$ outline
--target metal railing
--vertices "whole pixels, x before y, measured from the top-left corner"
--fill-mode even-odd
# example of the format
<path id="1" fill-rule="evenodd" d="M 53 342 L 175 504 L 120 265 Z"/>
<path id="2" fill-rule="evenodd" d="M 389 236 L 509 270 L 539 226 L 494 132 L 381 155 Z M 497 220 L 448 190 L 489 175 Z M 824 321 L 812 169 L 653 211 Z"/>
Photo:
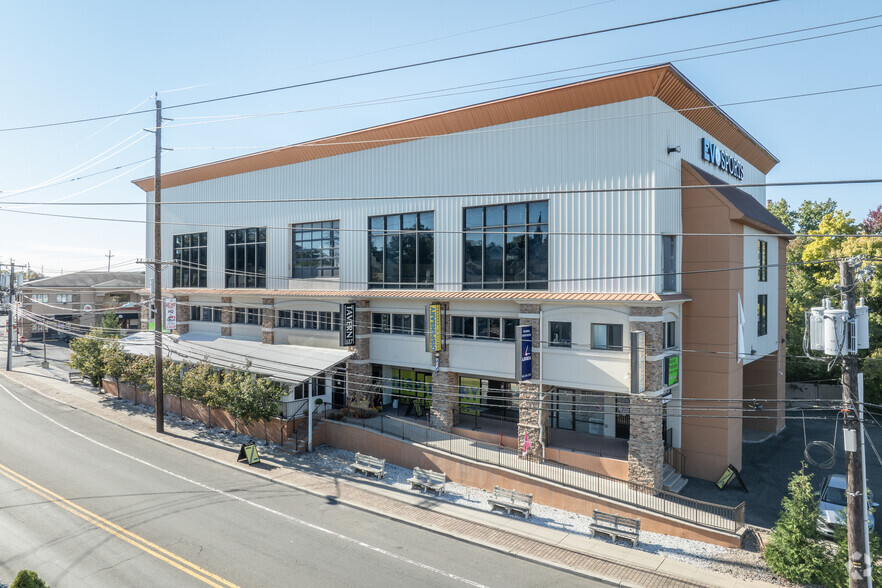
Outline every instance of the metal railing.
<path id="1" fill-rule="evenodd" d="M 548 446 L 567 450 L 617 459 L 628 460 L 628 442 L 624 439 L 610 437 L 551 427 L 548 431 Z"/>
<path id="2" fill-rule="evenodd" d="M 540 463 L 520 458 L 515 450 L 459 436 L 419 424 L 409 420 L 383 416 L 368 419 L 344 419 L 347 423 L 373 429 L 382 433 L 480 462 L 494 465 L 585 492 L 643 510 L 661 514 L 679 520 L 714 529 L 735 533 L 744 526 L 745 503 L 732 507 L 697 500 L 647 486 L 620 480 L 595 472 L 548 462 Z"/>

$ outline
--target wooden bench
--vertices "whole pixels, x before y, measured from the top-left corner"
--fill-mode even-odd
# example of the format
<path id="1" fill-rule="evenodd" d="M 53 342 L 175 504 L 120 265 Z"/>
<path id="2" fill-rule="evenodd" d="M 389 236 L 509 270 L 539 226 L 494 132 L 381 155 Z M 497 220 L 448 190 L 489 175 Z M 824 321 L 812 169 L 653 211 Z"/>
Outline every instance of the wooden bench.
<path id="1" fill-rule="evenodd" d="M 530 515 L 533 495 L 520 492 L 519 491 L 506 489 L 495 486 L 493 495 L 489 500 L 492 510 L 499 508 L 503 509 L 509 514 L 513 511 L 520 512 L 527 519 Z"/>
<path id="2" fill-rule="evenodd" d="M 589 531 L 592 537 L 596 531 L 610 536 L 615 540 L 621 537 L 631 540 L 634 547 L 636 547 L 639 541 L 640 518 L 630 518 L 619 515 L 605 513 L 595 509 L 592 522 L 589 526 Z"/>
<path id="3" fill-rule="evenodd" d="M 424 470 L 416 466 L 413 470 L 413 476 L 407 480 L 411 483 L 413 489 L 424 489 L 427 491 L 432 490 L 439 494 L 443 494 L 446 481 L 446 475 L 440 472 L 436 472 L 429 470 Z"/>
<path id="4" fill-rule="evenodd" d="M 81 371 L 70 371 L 68 374 L 68 378 L 70 383 L 84 383 L 84 377 Z"/>
<path id="5" fill-rule="evenodd" d="M 385 459 L 382 459 L 366 455 L 360 453 L 356 453 L 356 461 L 351 466 L 354 471 L 363 473 L 367 475 L 376 475 L 378 479 L 384 478 L 385 472 Z"/>

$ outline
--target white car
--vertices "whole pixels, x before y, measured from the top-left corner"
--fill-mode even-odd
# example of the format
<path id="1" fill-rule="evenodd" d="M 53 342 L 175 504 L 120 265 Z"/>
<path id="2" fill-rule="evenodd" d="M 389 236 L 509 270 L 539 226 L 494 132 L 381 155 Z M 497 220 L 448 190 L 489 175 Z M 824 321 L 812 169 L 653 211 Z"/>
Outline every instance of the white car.
<path id="1" fill-rule="evenodd" d="M 846 476 L 842 474 L 831 474 L 826 477 L 818 494 L 820 499 L 820 515 L 817 522 L 818 531 L 826 537 L 832 538 L 834 534 L 834 527 L 845 524 L 845 510 L 847 505 L 846 488 Z M 872 512 L 868 512 L 868 525 L 871 532 L 874 528 L 874 518 Z M 868 491 L 868 511 L 870 507 L 876 508 L 878 504 L 872 502 L 872 492 Z"/>

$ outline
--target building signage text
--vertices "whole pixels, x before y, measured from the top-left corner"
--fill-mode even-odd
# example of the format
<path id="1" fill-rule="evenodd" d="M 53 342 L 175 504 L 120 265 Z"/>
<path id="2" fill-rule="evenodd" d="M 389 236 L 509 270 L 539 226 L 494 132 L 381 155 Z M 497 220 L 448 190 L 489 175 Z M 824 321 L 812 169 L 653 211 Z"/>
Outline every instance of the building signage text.
<path id="1" fill-rule="evenodd" d="M 442 308 L 440 304 L 432 304 L 426 306 L 426 311 L 427 317 L 426 321 L 427 327 L 428 351 L 434 353 L 442 351 L 442 320 L 443 322 Z"/>
<path id="2" fill-rule="evenodd" d="M 355 328 L 356 306 L 354 303 L 348 303 L 346 304 L 341 304 L 340 314 L 342 318 L 342 324 L 340 332 L 340 346 L 347 347 L 356 345 Z"/>
<path id="3" fill-rule="evenodd" d="M 744 178 L 744 164 L 733 156 L 705 138 L 702 138 L 702 158 L 740 180 Z"/>

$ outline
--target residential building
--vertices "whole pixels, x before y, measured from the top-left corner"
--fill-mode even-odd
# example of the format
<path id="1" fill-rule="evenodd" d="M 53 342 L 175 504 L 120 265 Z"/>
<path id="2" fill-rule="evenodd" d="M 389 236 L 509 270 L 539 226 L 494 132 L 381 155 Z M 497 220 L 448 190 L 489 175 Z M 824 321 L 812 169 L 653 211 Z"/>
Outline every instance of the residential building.
<path id="1" fill-rule="evenodd" d="M 779 161 L 671 65 L 662 65 L 470 106 L 162 174 L 162 203 L 189 202 L 163 208 L 162 259 L 176 262 L 163 270 L 164 289 L 177 299 L 178 332 L 183 339 L 226 338 L 322 348 L 340 348 L 340 323 L 355 330 L 344 369 L 329 369 L 312 379 L 313 390 L 335 404 L 423 399 L 433 427 L 475 429 L 482 418 L 509 421 L 525 459 L 557 459 L 661 488 L 663 459 L 674 450 L 687 474 L 715 480 L 730 463 L 740 468 L 743 426 L 780 431 L 784 418 L 743 420 L 746 399 L 760 398 L 772 417 L 783 398 L 784 249 L 788 232 L 763 206 L 765 176 Z M 532 373 L 527 380 L 515 374 L 521 355 L 518 326 L 532 327 Z M 134 182 L 152 199 L 153 177 Z M 354 324 L 346 324 L 347 304 L 355 305 Z M 578 437 L 581 451 L 565 451 Z M 437 323 L 440 337 L 425 336 Z M 153 252 L 151 224 L 146 250 Z"/>
<path id="2" fill-rule="evenodd" d="M 73 332 L 81 332 L 89 327 L 100 326 L 105 312 L 111 310 L 116 314 L 123 329 L 140 330 L 140 313 L 138 292 L 144 289 L 145 272 L 76 272 L 28 281 L 17 291 L 17 296 L 24 311 L 23 334 L 28 339 L 41 338 L 45 329 L 47 339 L 55 339 Z M 41 315 L 46 321 L 27 320 L 27 314 Z"/>

